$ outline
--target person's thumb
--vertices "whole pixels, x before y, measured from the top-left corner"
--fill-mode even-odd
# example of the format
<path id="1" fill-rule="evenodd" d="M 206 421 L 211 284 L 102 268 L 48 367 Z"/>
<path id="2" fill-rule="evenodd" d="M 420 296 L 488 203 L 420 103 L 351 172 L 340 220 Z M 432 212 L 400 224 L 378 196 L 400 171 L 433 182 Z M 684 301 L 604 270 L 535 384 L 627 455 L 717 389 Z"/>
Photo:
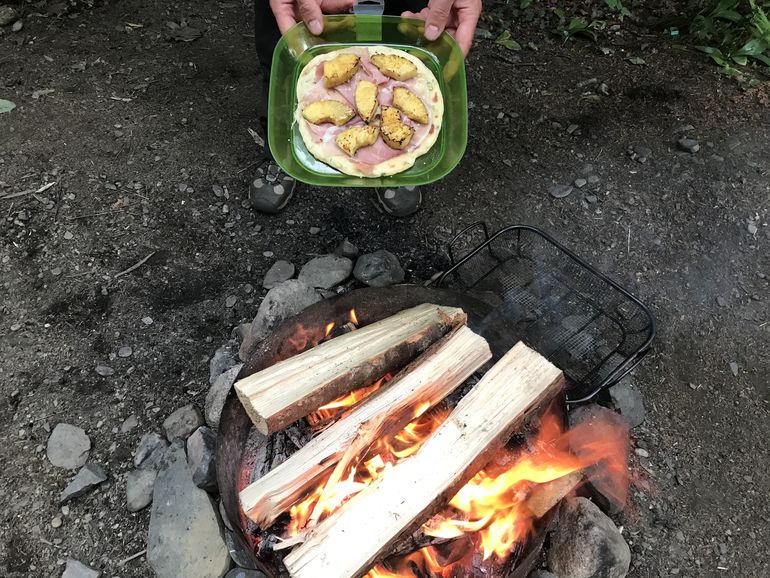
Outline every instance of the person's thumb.
<path id="1" fill-rule="evenodd" d="M 299 9 L 300 15 L 312 34 L 319 35 L 323 32 L 323 18 L 321 9 L 319 3 L 315 0 L 298 0 Z"/>
<path id="2" fill-rule="evenodd" d="M 443 31 L 449 19 L 451 7 L 454 0 L 430 0 L 428 4 L 428 13 L 426 21 L 425 36 L 430 41 L 436 40 Z"/>

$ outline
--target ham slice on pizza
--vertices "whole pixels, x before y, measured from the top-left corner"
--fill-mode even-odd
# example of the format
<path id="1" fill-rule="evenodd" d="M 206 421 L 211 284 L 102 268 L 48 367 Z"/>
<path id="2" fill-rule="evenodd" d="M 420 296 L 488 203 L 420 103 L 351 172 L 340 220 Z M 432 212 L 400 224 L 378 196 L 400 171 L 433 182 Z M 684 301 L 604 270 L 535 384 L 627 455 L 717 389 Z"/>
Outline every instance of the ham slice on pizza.
<path id="1" fill-rule="evenodd" d="M 314 157 L 346 174 L 361 177 L 378 177 L 396 174 L 408 169 L 435 144 L 441 127 L 444 105 L 437 79 L 419 59 L 403 51 L 381 46 L 369 46 L 343 49 L 316 56 L 303 69 L 297 83 L 298 105 L 294 116 L 306 147 Z"/>

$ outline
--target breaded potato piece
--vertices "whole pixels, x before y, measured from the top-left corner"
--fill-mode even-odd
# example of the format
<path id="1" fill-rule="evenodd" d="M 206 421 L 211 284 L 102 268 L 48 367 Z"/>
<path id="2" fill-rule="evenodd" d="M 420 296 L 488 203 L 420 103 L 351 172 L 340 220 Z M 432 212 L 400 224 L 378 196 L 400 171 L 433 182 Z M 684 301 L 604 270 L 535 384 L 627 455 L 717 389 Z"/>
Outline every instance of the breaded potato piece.
<path id="1" fill-rule="evenodd" d="M 343 125 L 350 121 L 355 115 L 355 111 L 348 105 L 339 101 L 333 100 L 321 100 L 307 105 L 302 111 L 302 115 L 308 122 L 318 125 L 326 123 L 332 123 L 337 126 Z"/>
<path id="2" fill-rule="evenodd" d="M 407 89 L 403 87 L 394 87 L 392 105 L 399 110 L 410 119 L 421 124 L 427 124 L 429 120 L 428 112 L 422 101 L 417 96 Z"/>
<path id="3" fill-rule="evenodd" d="M 345 83 L 353 77 L 360 67 L 360 58 L 352 54 L 342 54 L 334 58 L 325 62 L 323 72 L 324 80 L 326 88 L 332 88 Z"/>
<path id="4" fill-rule="evenodd" d="M 366 125 L 368 126 L 356 126 L 348 129 L 338 134 L 335 140 L 338 147 L 351 157 L 354 156 L 358 149 L 374 144 L 380 132 L 376 126 Z"/>
<path id="5" fill-rule="evenodd" d="M 377 109 L 378 103 L 377 94 L 378 96 L 378 89 L 377 85 L 367 80 L 360 80 L 356 88 L 355 95 L 355 103 L 360 117 L 367 123 L 371 121 L 374 116 Z"/>
<path id="6" fill-rule="evenodd" d="M 404 81 L 413 78 L 417 73 L 417 68 L 415 64 L 406 58 L 397 55 L 389 54 L 376 54 L 371 56 L 371 61 L 380 71 L 384 75 L 396 80 Z"/>
<path id="7" fill-rule="evenodd" d="M 402 150 L 407 147 L 414 134 L 414 128 L 403 123 L 400 112 L 395 107 L 383 107 L 382 111 L 380 131 L 384 142 L 393 149 Z"/>

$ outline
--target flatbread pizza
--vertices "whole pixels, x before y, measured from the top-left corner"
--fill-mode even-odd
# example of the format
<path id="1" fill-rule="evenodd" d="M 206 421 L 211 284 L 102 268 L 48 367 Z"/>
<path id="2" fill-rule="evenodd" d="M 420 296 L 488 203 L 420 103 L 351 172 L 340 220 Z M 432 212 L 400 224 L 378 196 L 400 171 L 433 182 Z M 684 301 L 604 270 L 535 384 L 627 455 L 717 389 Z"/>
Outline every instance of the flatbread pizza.
<path id="1" fill-rule="evenodd" d="M 301 71 L 297 84 L 297 105 L 295 120 L 307 149 L 317 159 L 349 175 L 372 178 L 397 174 L 413 166 L 417 158 L 429 151 L 436 141 L 442 125 L 444 105 L 438 81 L 430 70 L 419 59 L 404 51 L 382 46 L 367 46 L 341 49 L 314 57 Z"/>

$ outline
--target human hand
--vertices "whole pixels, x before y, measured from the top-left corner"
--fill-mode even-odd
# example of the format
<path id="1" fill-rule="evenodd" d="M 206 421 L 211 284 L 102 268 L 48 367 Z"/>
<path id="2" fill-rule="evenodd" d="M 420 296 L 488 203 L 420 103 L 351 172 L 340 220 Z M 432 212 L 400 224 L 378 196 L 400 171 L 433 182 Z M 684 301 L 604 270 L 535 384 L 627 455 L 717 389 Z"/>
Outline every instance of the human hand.
<path id="1" fill-rule="evenodd" d="M 469 52 L 472 44 L 477 23 L 481 12 L 482 4 L 481 0 L 429 0 L 427 7 L 417 13 L 406 11 L 401 16 L 421 19 L 426 21 L 425 36 L 428 40 L 435 40 L 445 30 L 453 36 L 460 46 L 466 56 Z"/>
<path id="2" fill-rule="evenodd" d="M 280 31 L 283 34 L 300 20 L 304 21 L 311 33 L 319 36 L 323 31 L 323 14 L 346 12 L 353 6 L 353 0 L 268 0 L 274 15 Z"/>

